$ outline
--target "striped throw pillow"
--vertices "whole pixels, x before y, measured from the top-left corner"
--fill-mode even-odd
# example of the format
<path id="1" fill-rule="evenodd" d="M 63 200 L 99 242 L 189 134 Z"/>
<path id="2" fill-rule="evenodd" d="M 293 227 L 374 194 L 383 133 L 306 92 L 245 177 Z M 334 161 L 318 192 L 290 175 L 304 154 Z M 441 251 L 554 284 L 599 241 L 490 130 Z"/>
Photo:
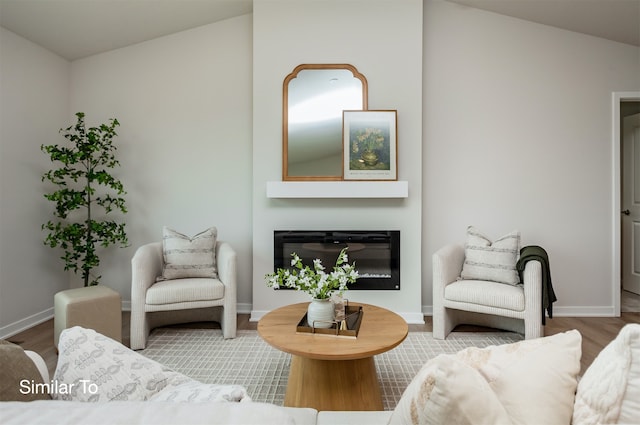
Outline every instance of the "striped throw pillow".
<path id="1" fill-rule="evenodd" d="M 465 247 L 465 259 L 461 275 L 461 279 L 493 281 L 508 284 L 515 285 L 520 282 L 516 266 L 520 248 L 520 234 L 517 230 L 503 236 L 493 242 L 474 227 L 470 225 L 467 230 L 467 241 Z"/>
<path id="2" fill-rule="evenodd" d="M 163 227 L 163 279 L 200 278 L 217 278 L 217 274 L 215 254 L 217 231 L 216 227 L 212 227 L 192 237 L 187 236 L 167 227 Z"/>

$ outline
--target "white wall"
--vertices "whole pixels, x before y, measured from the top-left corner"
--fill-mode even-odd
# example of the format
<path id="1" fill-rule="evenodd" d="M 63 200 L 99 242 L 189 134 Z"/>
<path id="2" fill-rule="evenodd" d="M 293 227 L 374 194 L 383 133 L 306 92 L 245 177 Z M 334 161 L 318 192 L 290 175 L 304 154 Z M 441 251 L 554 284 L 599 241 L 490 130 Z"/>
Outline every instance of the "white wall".
<path id="1" fill-rule="evenodd" d="M 148 242 L 161 240 L 162 226 L 166 225 L 190 236 L 211 226 L 218 227 L 218 238 L 230 242 L 238 253 L 238 304 L 247 311 L 251 302 L 251 252 L 251 51 L 252 18 L 249 14 L 72 62 L 71 111 L 85 111 L 88 124 L 97 124 L 115 116 L 121 124 L 116 140 L 121 166 L 117 173 L 128 193 L 126 197 L 129 212 L 125 217 L 130 244 L 129 248 L 110 248 L 101 265 L 102 283 L 119 291 L 126 302 L 130 300 L 131 259 L 137 247 Z"/>
<path id="2" fill-rule="evenodd" d="M 266 311 L 291 302 L 309 300 L 304 294 L 270 290 L 265 284 L 264 274 L 273 271 L 273 231 L 293 229 L 396 229 L 401 231 L 401 291 L 352 291 L 347 296 L 352 300 L 377 304 L 407 316 L 414 315 L 421 321 L 421 201 L 422 43 L 422 0 L 338 1 L 255 0 L 254 5 L 254 34 L 253 235 L 253 319 L 258 318 Z M 404 200 L 321 199 L 309 200 L 267 199 L 265 189 L 266 181 L 281 181 L 282 163 L 282 86 L 284 78 L 298 65 L 305 63 L 350 63 L 368 79 L 368 109 L 396 109 L 398 113 L 398 132 L 399 180 L 409 181 L 409 198 Z"/>
<path id="3" fill-rule="evenodd" d="M 445 243 L 464 242 L 466 226 L 473 224 L 495 238 L 516 228 L 522 232 L 523 243 L 542 245 L 549 252 L 554 288 L 559 301 L 553 306 L 558 315 L 612 315 L 614 306 L 612 295 L 612 191 L 611 92 L 640 89 L 640 48 L 541 25 L 437 0 L 427 0 L 424 11 L 424 73 L 423 172 L 424 178 L 423 217 L 423 302 L 427 310 L 431 304 L 431 255 Z"/>
<path id="4" fill-rule="evenodd" d="M 248 15 L 70 63 L 0 27 L 0 336 L 9 334 L 50 315 L 54 293 L 69 286 L 58 253 L 42 244 L 40 225 L 51 216 L 40 177 L 50 164 L 38 146 L 61 141 L 57 130 L 72 123 L 75 111 L 86 111 L 89 124 L 101 123 L 114 116 L 122 122 L 116 142 L 123 165 L 117 172 L 129 192 L 127 222 L 132 247 L 112 250 L 103 260 L 103 283 L 114 287 L 129 301 L 130 261 L 135 246 L 159 238 L 162 224 L 190 234 L 216 224 L 222 238 L 232 241 L 240 257 L 240 308 L 266 311 L 284 302 L 265 287 L 263 276 L 272 266 L 272 230 L 305 227 L 311 219 L 320 227 L 345 228 L 364 225 L 379 228 L 398 228 L 403 231 L 403 284 L 418 301 L 398 297 L 387 304 L 397 312 L 431 309 L 431 254 L 442 245 L 453 241 L 464 242 L 466 225 L 474 224 L 495 238 L 517 227 L 526 243 L 543 245 L 549 252 L 557 297 L 556 314 L 612 314 L 612 209 L 611 91 L 640 91 L 640 49 L 626 45 L 436 0 L 424 1 L 424 28 L 421 1 L 255 1 L 255 31 Z M 410 181 L 408 200 L 268 200 L 265 195 L 265 181 L 281 179 L 281 112 L 282 79 L 298 64 L 349 62 L 369 78 L 369 108 L 398 108 L 400 166 L 399 179 Z"/>
<path id="5" fill-rule="evenodd" d="M 0 262 L 0 335 L 9 335 L 52 316 L 53 296 L 57 291 L 81 284 L 79 279 L 62 272 L 61 251 L 43 246 L 40 225 L 50 218 L 51 205 L 42 197 L 46 190 L 39 178 L 51 165 L 39 149 L 42 143 L 65 143 L 58 130 L 75 122 L 75 111 L 85 112 L 87 125 L 97 125 L 115 117 L 121 122 L 115 141 L 122 166 L 113 172 L 124 183 L 129 213 L 122 217 L 127 226 L 130 247 L 103 249 L 102 263 L 97 272 L 103 276 L 101 282 L 121 293 L 125 309 L 129 306 L 131 273 L 130 262 L 136 247 L 161 238 L 162 225 L 167 225 L 187 234 L 194 234 L 212 225 L 218 228 L 219 238 L 231 242 L 239 255 L 238 288 L 239 310 L 249 312 L 251 303 L 251 194 L 252 16 L 246 15 L 70 63 L 2 28 L 2 87 L 1 169 Z"/>
<path id="6" fill-rule="evenodd" d="M 49 206 L 43 196 L 47 187 L 41 181 L 42 174 L 51 167 L 46 155 L 40 151 L 40 145 L 58 142 L 58 129 L 66 124 L 69 95 L 69 62 L 3 28 L 0 28 L 0 309 L 0 336 L 14 333 L 52 316 L 53 294 L 62 289 L 66 289 L 68 281 L 62 270 L 62 263 L 52 249 L 43 244 L 44 233 L 40 226 L 50 218 Z"/>

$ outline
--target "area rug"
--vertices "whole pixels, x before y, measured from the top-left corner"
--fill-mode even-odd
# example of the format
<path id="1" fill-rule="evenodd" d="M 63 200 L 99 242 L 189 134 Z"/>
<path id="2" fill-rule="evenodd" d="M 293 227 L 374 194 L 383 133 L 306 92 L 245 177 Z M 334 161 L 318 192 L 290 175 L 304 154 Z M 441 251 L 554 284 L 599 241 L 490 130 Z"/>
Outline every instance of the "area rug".
<path id="1" fill-rule="evenodd" d="M 256 331 L 238 331 L 236 339 L 224 340 L 220 329 L 186 329 L 160 328 L 153 331 L 149 337 L 147 348 L 139 353 L 185 375 L 205 383 L 230 384 L 244 385 L 253 401 L 283 405 L 291 356 L 270 346 L 262 340 Z M 468 347 L 484 347 L 514 342 L 524 339 L 519 334 L 504 332 L 481 333 L 471 332 L 453 332 L 444 340 L 434 340 L 431 332 L 410 332 L 404 342 L 389 352 L 374 356 L 380 382 L 385 410 L 393 410 L 401 397 L 403 392 L 425 362 L 441 353 L 454 353 Z"/>

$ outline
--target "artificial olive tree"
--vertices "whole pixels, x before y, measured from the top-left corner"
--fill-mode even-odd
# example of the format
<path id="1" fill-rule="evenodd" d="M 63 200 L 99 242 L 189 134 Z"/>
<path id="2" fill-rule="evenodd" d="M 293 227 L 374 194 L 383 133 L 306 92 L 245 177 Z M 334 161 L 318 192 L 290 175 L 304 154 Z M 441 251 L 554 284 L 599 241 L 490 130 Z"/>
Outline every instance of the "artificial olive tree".
<path id="1" fill-rule="evenodd" d="M 101 276 L 93 276 L 91 271 L 101 263 L 96 248 L 119 244 L 124 247 L 128 242 L 124 224 L 106 218 L 111 212 L 127 213 L 124 197 L 126 193 L 121 182 L 110 174 L 110 170 L 120 165 L 115 156 L 116 148 L 112 142 L 116 134 L 115 129 L 120 123 L 115 119 L 111 119 L 108 124 L 102 124 L 98 127 L 85 128 L 84 113 L 78 111 L 76 124 L 60 131 L 69 143 L 63 146 L 53 145 L 42 145 L 41 150 L 47 154 L 59 167 L 45 173 L 41 178 L 54 184 L 58 189 L 51 193 L 44 194 L 45 198 L 55 203 L 55 218 L 42 225 L 42 230 L 49 230 L 44 243 L 54 248 L 59 246 L 65 251 L 61 259 L 65 262 L 64 270 L 71 270 L 77 274 L 81 272 L 85 286 L 97 285 Z"/>

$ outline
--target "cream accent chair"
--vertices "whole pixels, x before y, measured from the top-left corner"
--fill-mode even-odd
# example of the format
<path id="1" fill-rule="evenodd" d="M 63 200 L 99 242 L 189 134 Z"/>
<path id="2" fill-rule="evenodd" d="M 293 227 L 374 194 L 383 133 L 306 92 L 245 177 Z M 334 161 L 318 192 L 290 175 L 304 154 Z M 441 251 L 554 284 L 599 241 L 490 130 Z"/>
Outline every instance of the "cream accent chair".
<path id="1" fill-rule="evenodd" d="M 144 245 L 138 248 L 132 260 L 131 323 L 130 347 L 135 350 L 145 348 L 148 335 L 153 328 L 167 325 L 200 321 L 219 321 L 225 339 L 235 337 L 237 328 L 236 295 L 237 255 L 229 243 L 217 240 L 215 250 L 218 278 L 190 278 L 156 281 L 157 277 L 163 274 L 163 259 L 162 242 L 156 242 Z"/>
<path id="2" fill-rule="evenodd" d="M 464 246 L 453 244 L 442 248 L 433 255 L 433 335 L 435 339 L 444 339 L 459 324 L 472 324 L 513 331 L 524 335 L 527 340 L 543 336 L 542 315 L 542 267 L 540 261 L 534 260 L 527 262 L 523 275 L 524 285 L 512 285 L 488 281 L 472 280 L 459 280 L 465 258 Z"/>

